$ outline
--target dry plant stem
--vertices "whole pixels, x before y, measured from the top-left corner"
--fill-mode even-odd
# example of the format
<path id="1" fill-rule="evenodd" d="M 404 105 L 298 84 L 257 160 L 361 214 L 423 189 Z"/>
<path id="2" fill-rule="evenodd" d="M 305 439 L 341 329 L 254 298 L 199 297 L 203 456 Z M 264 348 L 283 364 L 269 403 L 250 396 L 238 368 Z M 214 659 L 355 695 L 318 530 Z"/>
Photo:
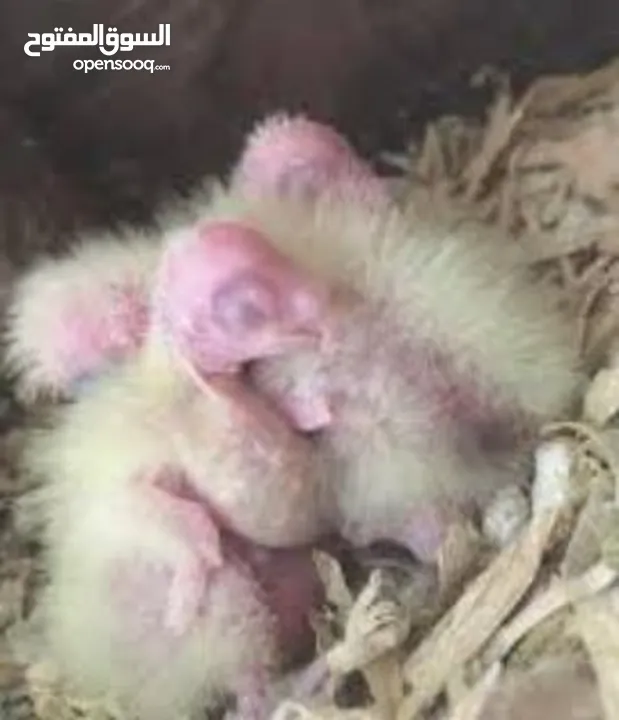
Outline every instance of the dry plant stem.
<path id="1" fill-rule="evenodd" d="M 404 694 L 402 671 L 397 652 L 393 651 L 373 662 L 364 669 L 364 674 L 374 700 L 374 707 L 378 716 L 383 720 L 395 720 L 398 709 L 402 701 Z"/>
<path id="2" fill-rule="evenodd" d="M 521 639 L 535 627 L 566 606 L 598 594 L 609 587 L 618 578 L 618 573 L 607 566 L 603 563 L 599 563 L 581 576 L 567 580 L 561 579 L 555 579 L 548 588 L 537 594 L 529 604 L 506 626 L 498 633 L 489 650 L 486 657 L 489 662 L 501 661 Z"/>
<path id="3" fill-rule="evenodd" d="M 447 720 L 477 720 L 484 708 L 490 696 L 497 686 L 502 674 L 502 667 L 500 663 L 495 663 L 489 668 L 481 678 L 448 715 Z"/>
<path id="4" fill-rule="evenodd" d="M 349 612 L 354 604 L 354 600 L 346 584 L 341 567 L 337 561 L 327 553 L 320 551 L 314 551 L 313 556 L 313 561 L 321 581 L 325 588 L 326 596 L 327 600 L 335 605 L 339 612 Z"/>
<path id="5" fill-rule="evenodd" d="M 489 125 L 480 152 L 464 172 L 464 176 L 467 187 L 465 195 L 465 199 L 470 202 L 476 198 L 484 182 L 490 173 L 501 154 L 508 146 L 516 129 L 523 119 L 530 103 L 531 97 L 528 93 L 522 101 L 512 110 L 512 97 L 504 91 L 499 97 L 491 113 Z"/>
<path id="6" fill-rule="evenodd" d="M 587 340 L 587 335 L 592 309 L 599 298 L 606 288 L 607 282 L 606 278 L 597 278 L 597 282 L 590 287 L 582 300 L 578 309 L 576 335 L 578 339 L 578 343 L 581 353 L 585 352 Z"/>
<path id="7" fill-rule="evenodd" d="M 605 274 L 610 268 L 614 261 L 612 257 L 608 255 L 603 255 L 594 261 L 577 276 L 572 270 L 571 281 L 574 286 L 579 288 L 584 287 L 593 281 L 599 276 Z M 570 267 L 573 267 L 571 263 L 569 263 Z"/>
<path id="8" fill-rule="evenodd" d="M 618 590 L 614 590 L 578 606 L 575 621 L 575 628 L 585 644 L 594 668 L 600 693 L 600 697 L 607 720 L 614 720 L 619 717 L 619 675 L 617 671 L 617 663 L 619 656 L 619 617 L 617 611 Z"/>
<path id="9" fill-rule="evenodd" d="M 428 126 L 422 148 L 422 153 L 417 163 L 416 170 L 420 177 L 427 181 L 437 181 L 446 176 L 447 170 L 441 141 L 435 126 Z"/>
<path id="10" fill-rule="evenodd" d="M 585 419 L 599 426 L 604 426 L 616 413 L 619 408 L 619 372 L 615 369 L 608 369 L 604 368 L 598 372 L 591 383 L 584 399 L 584 410 L 583 412 Z"/>
<path id="11" fill-rule="evenodd" d="M 470 680 L 467 676 L 467 670 L 466 666 L 462 666 L 455 670 L 447 681 L 444 692 L 446 703 L 448 708 L 457 706 L 464 698 L 470 690 Z"/>
<path id="12" fill-rule="evenodd" d="M 515 229 L 517 217 L 518 197 L 518 191 L 516 175 L 518 165 L 523 154 L 523 150 L 517 147 L 508 159 L 506 173 L 503 185 L 499 192 L 497 220 L 497 224 L 500 231 L 508 237 Z"/>
<path id="13" fill-rule="evenodd" d="M 594 96 L 607 93 L 610 87 L 616 84 L 619 67 L 619 61 L 614 61 L 586 76 L 576 75 L 542 78 L 533 85 L 530 92 L 535 91 L 536 98 L 535 107 L 538 114 L 550 115 L 565 112 L 569 106 L 574 107 L 583 104 Z"/>
<path id="14" fill-rule="evenodd" d="M 452 672 L 470 659 L 489 639 L 518 603 L 533 581 L 539 569 L 544 551 L 561 514 L 558 510 L 538 514 L 515 543 L 503 551 L 476 580 L 472 582 L 456 604 L 408 659 L 404 667 L 404 676 L 413 686 L 413 690 L 403 703 L 397 720 L 410 720 L 440 693 Z"/>
<path id="15" fill-rule="evenodd" d="M 270 720 L 383 720 L 382 716 L 376 712 L 374 708 L 363 708 L 343 709 L 332 706 L 316 708 L 308 708 L 295 702 L 287 701 L 280 705 L 272 716 Z"/>
<path id="16" fill-rule="evenodd" d="M 449 527 L 446 538 L 439 551 L 437 561 L 440 592 L 443 597 L 455 588 L 460 586 L 464 577 L 468 574 L 473 565 L 478 559 L 482 549 L 483 539 L 474 527 L 470 524 L 454 524 Z"/>

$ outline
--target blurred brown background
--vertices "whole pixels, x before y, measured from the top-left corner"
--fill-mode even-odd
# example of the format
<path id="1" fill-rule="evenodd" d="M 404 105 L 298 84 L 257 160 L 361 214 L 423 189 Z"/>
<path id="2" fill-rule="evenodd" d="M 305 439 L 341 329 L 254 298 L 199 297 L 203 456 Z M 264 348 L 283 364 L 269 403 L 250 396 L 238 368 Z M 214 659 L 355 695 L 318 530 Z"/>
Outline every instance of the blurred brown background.
<path id="1" fill-rule="evenodd" d="M 619 50 L 619 2 L 612 0 L 276 0 L 2 0 L 0 16 L 0 253 L 13 265 L 23 263 L 35 248 L 56 244 L 73 229 L 122 221 L 145 222 L 156 202 L 174 189 L 187 188 L 205 173 L 225 172 L 252 120 L 273 109 L 305 109 L 314 117 L 335 123 L 369 157 L 381 149 L 399 149 L 426 120 L 442 112 L 476 113 L 484 98 L 467 86 L 471 73 L 487 62 L 511 69 L 520 85 L 543 71 L 588 69 Z M 170 72 L 77 72 L 71 67 L 74 58 L 102 57 L 98 50 L 60 48 L 32 59 L 22 51 L 28 32 L 47 32 L 58 26 L 84 31 L 97 21 L 123 31 L 155 31 L 159 22 L 171 23 L 171 47 L 149 50 L 144 56 L 172 66 Z"/>

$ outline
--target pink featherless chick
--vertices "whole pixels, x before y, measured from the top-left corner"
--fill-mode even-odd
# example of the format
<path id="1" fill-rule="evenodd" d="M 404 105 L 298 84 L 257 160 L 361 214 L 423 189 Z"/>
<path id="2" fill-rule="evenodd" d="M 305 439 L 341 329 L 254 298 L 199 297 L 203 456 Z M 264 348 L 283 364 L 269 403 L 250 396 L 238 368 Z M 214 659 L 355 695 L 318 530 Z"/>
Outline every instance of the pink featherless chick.
<path id="1" fill-rule="evenodd" d="M 344 137 L 333 128 L 300 115 L 292 116 L 277 114 L 260 123 L 249 136 L 242 153 L 241 158 L 232 175 L 232 187 L 248 193 L 271 193 L 283 197 L 295 197 L 307 200 L 328 189 L 359 201 L 373 202 L 386 196 L 386 185 L 356 152 Z"/>
<path id="2" fill-rule="evenodd" d="M 209 198 L 205 197 L 174 214 L 164 213 L 159 222 L 160 230 L 150 234 L 134 231 L 82 240 L 66 257 L 41 259 L 17 284 L 9 311 L 6 337 L 8 367 L 18 378 L 18 390 L 28 400 L 38 396 L 73 397 L 86 384 L 112 364 L 130 356 L 143 344 L 150 321 L 150 292 L 163 241 L 180 228 L 198 222 L 208 206 Z M 274 193 L 302 199 L 311 199 L 321 186 L 331 186 L 368 200 L 385 195 L 385 188 L 369 167 L 334 129 L 301 116 L 287 116 L 279 114 L 259 123 L 249 137 L 240 163 L 232 174 L 230 184 L 244 193 Z M 310 417 L 300 423 L 314 425 Z"/>
<path id="3" fill-rule="evenodd" d="M 43 516 L 50 583 L 42 606 L 52 655 L 68 682 L 88 694 L 116 696 L 145 718 L 173 719 L 181 712 L 197 712 L 230 691 L 240 693 L 242 718 L 265 718 L 266 685 L 307 634 L 307 616 L 318 595 L 316 578 L 308 550 L 278 550 L 256 545 L 295 545 L 315 539 L 322 532 L 325 513 L 309 438 L 300 435 L 239 377 L 239 363 L 317 345 L 324 334 L 323 317 L 328 308 L 328 290 L 308 274 L 295 268 L 256 231 L 234 222 L 204 224 L 171 239 L 156 274 L 151 327 L 141 350 L 92 384 L 91 391 L 59 411 L 58 423 L 31 442 L 28 465 L 45 483 L 38 499 Z M 375 636 L 396 620 L 393 606 L 368 608 L 367 632 Z M 331 667 L 324 658 L 299 679 L 301 689 L 320 685 Z"/>

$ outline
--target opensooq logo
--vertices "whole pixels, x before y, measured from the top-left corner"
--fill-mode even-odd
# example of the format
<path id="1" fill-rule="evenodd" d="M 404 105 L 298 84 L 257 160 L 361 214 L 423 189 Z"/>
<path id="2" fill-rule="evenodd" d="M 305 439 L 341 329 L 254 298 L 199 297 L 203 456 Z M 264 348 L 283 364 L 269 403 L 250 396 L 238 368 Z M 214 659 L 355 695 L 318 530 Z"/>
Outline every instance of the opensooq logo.
<path id="1" fill-rule="evenodd" d="M 111 27 L 105 33 L 103 24 L 94 24 L 92 32 L 76 33 L 69 27 L 66 33 L 60 28 L 54 28 L 54 33 L 28 33 L 29 40 L 24 47 L 25 54 L 36 58 L 43 52 L 53 51 L 56 47 L 73 46 L 78 47 L 99 46 L 100 51 L 109 57 L 120 51 L 127 52 L 142 46 L 170 46 L 170 24 L 159 24 L 159 29 L 157 33 L 118 33 L 117 28 Z"/>

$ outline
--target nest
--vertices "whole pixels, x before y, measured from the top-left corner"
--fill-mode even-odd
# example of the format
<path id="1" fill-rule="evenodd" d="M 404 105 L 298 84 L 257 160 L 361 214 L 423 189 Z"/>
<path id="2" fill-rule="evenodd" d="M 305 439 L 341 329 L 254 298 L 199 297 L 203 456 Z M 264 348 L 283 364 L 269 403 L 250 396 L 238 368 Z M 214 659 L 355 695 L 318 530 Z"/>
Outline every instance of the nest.
<path id="1" fill-rule="evenodd" d="M 416 635 L 412 648 L 405 643 L 363 668 L 374 701 L 362 710 L 290 707 L 290 718 L 383 718 L 387 720 L 508 720 L 556 717 L 595 720 L 619 718 L 619 485 L 619 307 L 619 62 L 588 75 L 539 79 L 520 99 L 511 94 L 508 79 L 486 70 L 473 82 L 494 82 L 497 93 L 484 125 L 449 116 L 428 126 L 423 144 L 411 148 L 407 156 L 390 158 L 404 173 L 397 186 L 402 202 L 494 226 L 499 241 L 521 243 L 534 275 L 559 287 L 566 311 L 570 313 L 590 380 L 577 421 L 561 421 L 545 429 L 540 439 L 534 480 L 529 499 L 508 490 L 488 509 L 481 528 L 455 526 L 441 553 L 439 573 L 446 609 Z M 337 563 L 330 558 L 325 579 L 334 603 L 345 613 L 350 604 Z M 488 539 L 501 549 L 488 552 Z"/>
<path id="2" fill-rule="evenodd" d="M 497 91 L 485 124 L 448 116 L 428 126 L 423 143 L 391 161 L 400 168 L 395 187 L 401 201 L 496 226 L 498 241 L 521 243 L 535 277 L 558 286 L 567 312 L 571 314 L 584 361 L 591 378 L 577 421 L 560 418 L 540 438 L 535 479 L 529 496 L 505 492 L 489 507 L 480 527 L 453 527 L 443 549 L 438 568 L 442 604 L 439 614 L 417 613 L 416 633 L 361 667 L 372 698 L 359 707 L 345 710 L 329 699 L 311 708 L 285 702 L 276 713 L 279 719 L 494 720 L 546 717 L 619 718 L 619 426 L 614 422 L 619 408 L 619 62 L 588 75 L 540 79 L 522 97 L 513 97 L 507 79 L 484 70 L 474 82 L 493 82 Z M 0 655 L 0 684 L 4 689 L 25 684 L 20 696 L 25 709 L 14 717 L 60 720 L 78 717 L 101 720 L 123 717 L 117 711 L 65 697 L 49 667 L 19 667 L 7 652 Z M 316 555 L 331 608 L 316 619 L 318 653 L 327 653 L 348 626 L 358 603 L 334 557 Z M 38 568 L 23 547 L 10 546 L 0 580 L 3 629 L 27 617 Z M 0 482 L 0 500 L 6 507 L 22 489 L 18 477 Z M 7 442 L 19 445 L 19 436 L 12 433 Z"/>

